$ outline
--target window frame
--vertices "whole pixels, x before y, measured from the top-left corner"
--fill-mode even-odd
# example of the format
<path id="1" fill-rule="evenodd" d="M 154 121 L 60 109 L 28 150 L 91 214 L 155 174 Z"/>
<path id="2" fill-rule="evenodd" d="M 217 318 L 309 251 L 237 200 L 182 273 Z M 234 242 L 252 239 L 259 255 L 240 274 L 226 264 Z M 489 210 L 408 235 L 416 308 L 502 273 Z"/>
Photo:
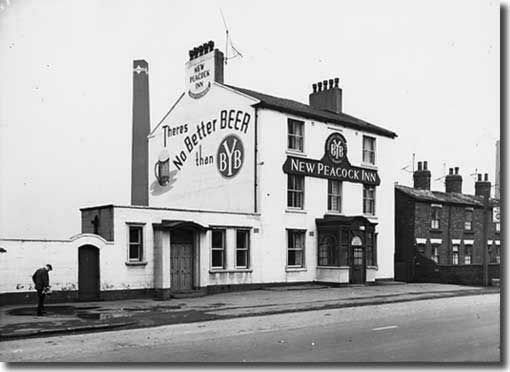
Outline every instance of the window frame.
<path id="1" fill-rule="evenodd" d="M 367 185 L 363 184 L 363 213 L 364 215 L 375 216 L 376 214 L 376 187 L 374 186 Z M 373 191 L 373 198 L 371 199 L 367 197 L 366 193 L 370 192 L 368 191 Z M 367 201 L 372 207 L 372 211 L 367 211 L 366 205 Z"/>
<path id="2" fill-rule="evenodd" d="M 464 227 L 464 231 L 468 231 L 469 232 L 473 231 L 473 226 L 474 212 L 473 208 L 466 208 L 465 210 Z M 469 220 L 468 216 L 471 216 Z"/>
<path id="3" fill-rule="evenodd" d="M 367 135 L 363 135 L 362 141 L 362 160 L 363 164 L 376 165 L 376 137 L 369 136 Z M 365 146 L 366 142 L 365 140 L 370 140 L 368 141 L 372 143 L 373 148 L 368 150 Z M 368 154 L 368 161 L 366 160 L 365 155 Z"/>
<path id="4" fill-rule="evenodd" d="M 214 271 L 215 270 L 224 270 L 226 269 L 227 261 L 226 253 L 227 233 L 227 229 L 223 228 L 215 228 L 211 229 L 211 239 L 210 262 L 210 269 Z M 221 251 L 222 253 L 222 266 L 213 266 L 213 257 L 214 251 Z M 222 234 L 222 247 L 215 247 L 213 242 L 214 242 L 213 234 L 216 232 L 221 232 Z"/>
<path id="5" fill-rule="evenodd" d="M 458 265 L 459 263 L 459 246 L 458 244 L 454 244 L 453 246 L 452 244 L 452 264 L 454 265 Z"/>
<path id="6" fill-rule="evenodd" d="M 306 266 L 305 258 L 306 248 L 306 230 L 302 229 L 286 229 L 287 240 L 286 259 L 286 268 L 305 268 Z M 301 251 L 301 261 L 302 261 L 300 265 L 289 265 L 289 251 Z M 303 247 L 299 248 L 294 247 L 290 247 L 291 239 L 291 234 L 302 234 L 303 238 Z"/>
<path id="7" fill-rule="evenodd" d="M 328 186 L 327 208 L 328 212 L 338 213 L 342 213 L 342 202 L 343 186 L 343 182 L 338 180 L 336 180 L 328 179 Z M 335 198 L 337 203 L 338 208 L 336 209 L 332 209 L 332 198 Z M 338 190 L 338 194 L 334 194 L 332 190 L 333 190 L 333 184 L 335 184 L 339 185 Z"/>
<path id="8" fill-rule="evenodd" d="M 237 269 L 249 269 L 250 267 L 250 247 L 251 243 L 250 240 L 251 238 L 250 233 L 250 229 L 235 229 L 236 235 L 236 243 L 234 259 L 234 267 Z M 242 266 L 238 265 L 237 256 L 238 251 L 244 251 L 246 256 L 246 266 Z M 239 248 L 238 233 L 242 232 L 246 234 L 246 247 L 242 248 Z"/>
<path id="9" fill-rule="evenodd" d="M 439 251 L 440 245 L 438 244 L 432 244 L 431 247 L 431 259 L 438 264 L 440 263 L 440 255 Z"/>
<path id="10" fill-rule="evenodd" d="M 287 208 L 291 209 L 300 210 L 304 210 L 305 202 L 305 177 L 302 175 L 287 174 Z M 291 179 L 296 179 L 294 180 L 301 179 L 302 181 L 302 190 L 296 189 L 297 188 L 291 189 L 290 188 Z M 294 200 L 294 204 L 296 204 L 297 196 L 301 194 L 301 206 L 291 205 L 291 201 Z M 295 197 L 292 199 L 291 197 L 292 194 Z M 295 188 L 296 181 L 294 185 Z"/>
<path id="11" fill-rule="evenodd" d="M 441 228 L 441 218 L 442 206 L 438 205 L 431 205 L 430 214 L 430 229 L 435 230 L 440 230 Z M 434 218 L 434 212 L 436 212 L 437 210 L 437 219 Z M 437 224 L 433 223 L 437 221 Z"/>
<path id="12" fill-rule="evenodd" d="M 303 121 L 291 118 L 287 118 L 287 150 L 293 152 L 304 153 L 305 143 L 305 122 Z M 297 148 L 291 147 L 291 142 L 292 144 L 291 137 L 297 145 L 298 144 Z M 297 134 L 296 128 L 301 126 L 301 135 Z"/>
<path id="13" fill-rule="evenodd" d="M 467 264 L 471 265 L 473 261 L 473 245 L 471 244 L 465 244 L 464 247 L 464 264 Z M 468 258 L 469 256 L 469 262 L 466 262 L 466 258 Z"/>
<path id="14" fill-rule="evenodd" d="M 145 223 L 126 222 L 127 228 L 127 263 L 140 263 L 144 262 L 145 252 L 145 245 L 144 243 L 145 235 L 144 231 Z M 131 245 L 139 245 L 138 250 L 138 258 L 131 258 Z M 135 229 L 139 232 L 138 236 L 139 240 L 138 242 L 131 242 L 131 229 Z"/>

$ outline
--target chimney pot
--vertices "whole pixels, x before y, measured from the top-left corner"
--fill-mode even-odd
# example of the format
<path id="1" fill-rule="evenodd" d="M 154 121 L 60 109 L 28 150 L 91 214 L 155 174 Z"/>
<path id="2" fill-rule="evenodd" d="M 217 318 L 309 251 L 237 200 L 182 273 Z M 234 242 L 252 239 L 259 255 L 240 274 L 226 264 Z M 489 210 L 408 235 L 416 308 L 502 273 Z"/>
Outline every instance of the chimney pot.
<path id="1" fill-rule="evenodd" d="M 418 170 L 421 171 L 422 169 L 422 162 L 420 161 L 418 161 Z"/>
<path id="2" fill-rule="evenodd" d="M 477 174 L 477 179 L 478 181 L 482 181 L 482 175 L 481 174 Z"/>
<path id="3" fill-rule="evenodd" d="M 214 41 L 211 40 L 208 42 L 210 51 L 214 50 Z"/>
<path id="4" fill-rule="evenodd" d="M 335 87 L 338 87 L 339 85 L 339 78 L 338 77 L 334 79 L 335 85 Z"/>
<path id="5" fill-rule="evenodd" d="M 455 175 L 458 175 L 459 169 L 459 167 L 455 167 Z"/>
<path id="6" fill-rule="evenodd" d="M 324 90 L 327 90 L 327 80 L 324 80 L 323 83 Z"/>
<path id="7" fill-rule="evenodd" d="M 485 181 L 488 181 L 488 173 L 485 173 L 484 178 Z"/>
<path id="8" fill-rule="evenodd" d="M 320 82 L 317 83 L 318 87 L 318 88 L 319 93 L 322 89 L 322 83 Z"/>
<path id="9" fill-rule="evenodd" d="M 423 163 L 423 170 L 427 170 L 428 168 L 428 163 L 429 162 L 425 161 Z"/>
<path id="10" fill-rule="evenodd" d="M 330 79 L 329 82 L 329 88 L 332 89 L 333 87 L 333 79 Z"/>
<path id="11" fill-rule="evenodd" d="M 453 175 L 453 168 L 449 168 L 449 175 Z"/>
<path id="12" fill-rule="evenodd" d="M 315 84 L 312 84 L 313 92 L 314 93 L 318 92 L 317 91 L 317 84 L 313 83 Z"/>

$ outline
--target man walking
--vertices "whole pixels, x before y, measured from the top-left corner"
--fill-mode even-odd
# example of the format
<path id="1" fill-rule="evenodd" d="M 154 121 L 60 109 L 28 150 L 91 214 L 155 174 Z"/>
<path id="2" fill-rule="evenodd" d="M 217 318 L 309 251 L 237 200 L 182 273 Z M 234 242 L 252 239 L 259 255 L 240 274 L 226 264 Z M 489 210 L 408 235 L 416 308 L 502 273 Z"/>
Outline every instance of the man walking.
<path id="1" fill-rule="evenodd" d="M 37 290 L 38 299 L 37 316 L 42 316 L 44 312 L 44 300 L 46 295 L 49 290 L 49 277 L 48 272 L 53 270 L 51 264 L 48 264 L 44 267 L 40 268 L 36 270 L 32 277 L 33 281 L 35 285 L 35 289 Z"/>

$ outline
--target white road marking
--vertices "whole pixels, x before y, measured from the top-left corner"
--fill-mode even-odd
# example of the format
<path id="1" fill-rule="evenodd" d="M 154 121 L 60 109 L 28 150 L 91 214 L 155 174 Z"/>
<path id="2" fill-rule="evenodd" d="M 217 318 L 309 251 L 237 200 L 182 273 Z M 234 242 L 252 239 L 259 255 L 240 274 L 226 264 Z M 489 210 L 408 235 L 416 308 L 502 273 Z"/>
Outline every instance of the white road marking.
<path id="1" fill-rule="evenodd" d="M 393 325 L 391 326 L 387 326 L 375 328 L 371 329 L 374 331 L 382 330 L 391 329 L 398 328 L 398 326 L 397 325 Z"/>

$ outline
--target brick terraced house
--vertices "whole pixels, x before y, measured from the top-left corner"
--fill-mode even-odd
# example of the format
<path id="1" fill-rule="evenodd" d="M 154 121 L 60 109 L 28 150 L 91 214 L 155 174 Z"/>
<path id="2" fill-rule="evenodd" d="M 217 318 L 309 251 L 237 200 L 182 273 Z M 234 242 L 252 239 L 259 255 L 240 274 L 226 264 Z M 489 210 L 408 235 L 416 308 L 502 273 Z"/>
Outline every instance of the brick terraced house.
<path id="1" fill-rule="evenodd" d="M 486 173 L 484 179 L 479 173 L 475 186 L 475 195 L 462 194 L 462 177 L 458 172 L 458 168 L 450 168 L 449 173 L 445 178 L 445 192 L 430 190 L 431 173 L 427 168 L 427 162 L 418 162 L 418 169 L 413 173 L 414 187 L 395 185 L 395 279 L 408 282 L 434 282 L 479 285 L 483 284 L 483 270 L 484 250 L 487 250 L 488 270 L 489 283 L 492 278 L 499 278 L 501 250 L 501 238 L 499 214 L 499 200 L 490 198 L 491 186 Z M 485 215 L 487 227 L 486 240 L 484 238 L 484 197 L 487 197 L 487 211 Z"/>

